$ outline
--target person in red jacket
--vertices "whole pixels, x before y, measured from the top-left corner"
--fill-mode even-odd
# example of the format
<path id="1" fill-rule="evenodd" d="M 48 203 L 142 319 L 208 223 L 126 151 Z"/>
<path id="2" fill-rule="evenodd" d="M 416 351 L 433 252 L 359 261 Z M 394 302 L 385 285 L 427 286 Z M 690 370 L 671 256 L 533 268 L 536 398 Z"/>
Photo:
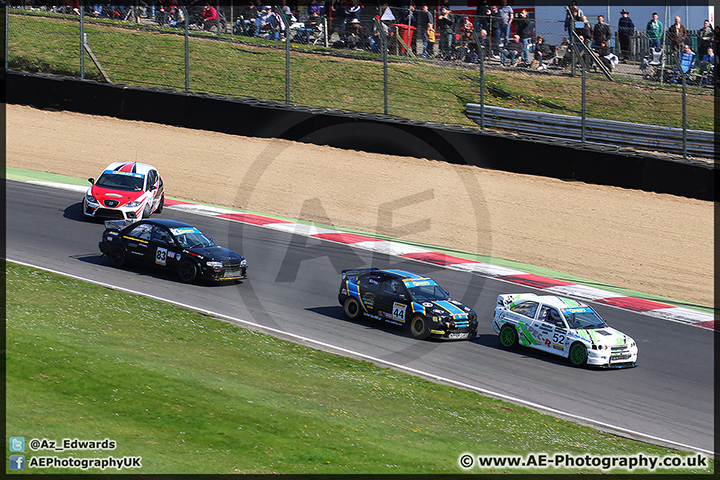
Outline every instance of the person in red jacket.
<path id="1" fill-rule="evenodd" d="M 217 27 L 218 23 L 218 19 L 217 10 L 212 6 L 210 2 L 207 2 L 203 10 L 202 16 L 203 20 L 203 28 L 209 31 Z"/>

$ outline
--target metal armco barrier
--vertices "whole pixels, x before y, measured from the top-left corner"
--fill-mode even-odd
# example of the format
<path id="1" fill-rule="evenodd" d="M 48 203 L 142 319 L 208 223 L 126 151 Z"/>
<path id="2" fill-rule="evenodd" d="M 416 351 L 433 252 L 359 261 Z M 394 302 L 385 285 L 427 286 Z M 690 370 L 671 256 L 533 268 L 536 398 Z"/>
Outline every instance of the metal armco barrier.
<path id="1" fill-rule="evenodd" d="M 683 129 L 616 121 L 587 118 L 585 136 L 586 142 L 617 147 L 626 147 L 643 150 L 679 155 L 683 155 Z M 484 110 L 484 126 L 511 132 L 546 136 L 580 141 L 582 137 L 582 118 L 575 116 L 494 107 L 485 105 Z M 714 132 L 694 130 L 687 130 L 687 151 L 689 155 L 710 159 L 714 158 Z M 480 125 L 481 108 L 479 104 L 467 103 L 466 115 Z"/>

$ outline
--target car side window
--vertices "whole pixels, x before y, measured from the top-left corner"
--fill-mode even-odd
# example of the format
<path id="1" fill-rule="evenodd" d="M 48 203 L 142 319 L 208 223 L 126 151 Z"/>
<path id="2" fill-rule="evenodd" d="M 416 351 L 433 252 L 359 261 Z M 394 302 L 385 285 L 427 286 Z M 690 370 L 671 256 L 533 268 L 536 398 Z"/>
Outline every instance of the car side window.
<path id="1" fill-rule="evenodd" d="M 381 287 L 381 293 L 388 295 L 396 296 L 403 293 L 402 285 L 401 282 L 395 279 L 390 279 L 382 282 Z"/>
<path id="2" fill-rule="evenodd" d="M 532 301 L 526 301 L 513 306 L 510 310 L 514 312 L 525 316 L 530 318 L 534 318 L 538 306 L 538 302 Z"/>
<path id="3" fill-rule="evenodd" d="M 147 181 L 147 190 L 151 190 L 152 188 L 155 184 L 156 180 L 156 176 L 155 172 L 152 170 L 148 172 Z"/>
<path id="4" fill-rule="evenodd" d="M 562 327 L 564 326 L 562 319 L 558 310 L 552 307 L 548 306 L 542 306 L 540 312 L 538 319 L 545 322 L 555 326 Z"/>
<path id="5" fill-rule="evenodd" d="M 371 291 L 376 292 L 379 290 L 382 277 L 379 275 L 369 275 L 361 279 L 360 284 L 361 286 L 366 288 Z"/>
<path id="6" fill-rule="evenodd" d="M 152 241 L 159 243 L 166 244 L 170 243 L 171 237 L 166 229 L 161 227 L 156 226 L 153 230 L 152 237 Z"/>
<path id="7" fill-rule="evenodd" d="M 152 228 L 152 225 L 146 224 L 141 224 L 131 230 L 129 236 L 144 240 L 150 240 Z"/>

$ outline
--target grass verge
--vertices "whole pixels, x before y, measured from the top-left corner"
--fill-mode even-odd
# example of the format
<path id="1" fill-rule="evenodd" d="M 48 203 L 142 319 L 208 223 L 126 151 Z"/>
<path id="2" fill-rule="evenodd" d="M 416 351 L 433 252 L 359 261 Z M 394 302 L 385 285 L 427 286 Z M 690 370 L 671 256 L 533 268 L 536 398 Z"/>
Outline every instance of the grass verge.
<path id="1" fill-rule="evenodd" d="M 263 473 L 464 473 L 457 463 L 461 454 L 525 456 L 529 452 L 611 455 L 693 456 L 617 437 L 458 388 L 437 384 L 372 364 L 322 352 L 235 326 L 188 310 L 19 265 L 7 263 L 7 370 L 6 426 L 8 435 L 29 438 L 116 440 L 116 450 L 67 453 L 37 452 L 41 454 L 82 458 L 142 456 L 142 473 Z M 542 469 L 559 473 L 600 472 L 600 468 Z M 520 473 L 535 470 L 496 468 L 485 471 Z M 672 470 L 671 473 L 710 473 L 714 464 L 708 470 Z M 76 473 L 69 469 L 52 469 L 44 473 Z M 27 461 L 38 454 L 29 452 Z"/>

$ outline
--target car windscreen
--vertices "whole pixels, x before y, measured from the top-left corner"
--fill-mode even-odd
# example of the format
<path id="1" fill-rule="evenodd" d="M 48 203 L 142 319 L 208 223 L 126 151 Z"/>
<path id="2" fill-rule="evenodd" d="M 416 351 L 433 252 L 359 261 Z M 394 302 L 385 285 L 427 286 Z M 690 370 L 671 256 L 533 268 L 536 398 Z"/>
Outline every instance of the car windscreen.
<path id="1" fill-rule="evenodd" d="M 130 174 L 112 171 L 106 171 L 99 177 L 95 183 L 95 185 L 106 188 L 126 190 L 138 191 L 143 190 L 144 176 L 139 174 Z"/>
<path id="2" fill-rule="evenodd" d="M 182 227 L 178 228 L 171 228 L 170 230 L 180 246 L 184 248 L 204 247 L 215 246 L 214 242 L 197 229 L 193 227 Z"/>
<path id="3" fill-rule="evenodd" d="M 572 308 L 564 309 L 562 312 L 566 319 L 570 328 L 574 329 L 591 328 L 602 328 L 607 326 L 603 319 L 590 307 L 583 307 L 579 308 Z"/>
<path id="4" fill-rule="evenodd" d="M 446 300 L 450 297 L 442 288 L 433 281 L 429 280 L 415 280 L 413 281 L 406 281 L 405 284 L 412 299 L 417 302 L 442 300 Z"/>

